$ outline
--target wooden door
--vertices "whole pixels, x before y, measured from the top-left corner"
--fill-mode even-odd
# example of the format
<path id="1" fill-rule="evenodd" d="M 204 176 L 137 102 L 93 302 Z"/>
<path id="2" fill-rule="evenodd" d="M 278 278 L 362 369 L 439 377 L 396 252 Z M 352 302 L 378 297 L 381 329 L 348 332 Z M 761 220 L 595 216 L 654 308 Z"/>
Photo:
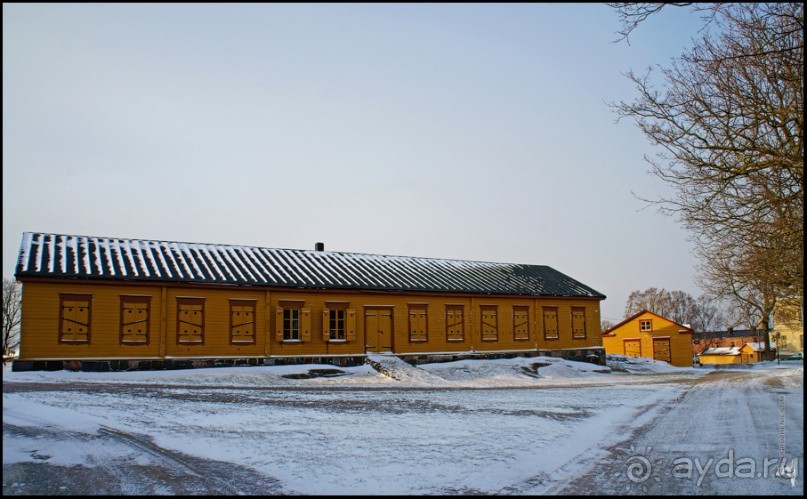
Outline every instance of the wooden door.
<path id="1" fill-rule="evenodd" d="M 662 361 L 671 362 L 671 354 L 670 339 L 653 339 L 653 356 L 654 360 L 658 360 Z"/>
<path id="2" fill-rule="evenodd" d="M 624 355 L 631 357 L 641 357 L 641 339 L 623 339 Z"/>
<path id="3" fill-rule="evenodd" d="M 365 310 L 365 347 L 367 352 L 391 352 L 393 347 L 392 342 L 392 310 L 385 308 L 370 308 Z"/>

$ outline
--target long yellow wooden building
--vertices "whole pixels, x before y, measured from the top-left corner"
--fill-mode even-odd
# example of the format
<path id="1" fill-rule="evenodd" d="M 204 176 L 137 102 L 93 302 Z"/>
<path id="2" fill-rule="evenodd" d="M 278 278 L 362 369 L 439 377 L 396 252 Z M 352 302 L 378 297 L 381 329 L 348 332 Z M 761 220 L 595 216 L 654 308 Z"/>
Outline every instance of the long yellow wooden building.
<path id="1" fill-rule="evenodd" d="M 600 329 L 600 302 L 605 295 L 547 266 L 325 251 L 321 242 L 312 250 L 283 249 L 25 232 L 23 236 L 15 278 L 22 283 L 22 315 L 19 369 L 31 368 L 36 362 L 93 361 L 165 361 L 211 359 L 251 359 L 261 363 L 315 361 L 341 364 L 358 362 L 369 353 L 388 353 L 404 356 L 491 354 L 553 355 L 605 363 Z"/>

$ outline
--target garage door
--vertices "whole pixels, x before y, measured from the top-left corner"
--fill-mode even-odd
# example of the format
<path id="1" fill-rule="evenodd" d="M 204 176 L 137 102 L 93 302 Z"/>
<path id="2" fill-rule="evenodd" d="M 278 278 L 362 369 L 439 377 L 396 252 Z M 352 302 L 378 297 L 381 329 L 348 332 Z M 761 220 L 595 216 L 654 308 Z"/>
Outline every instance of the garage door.
<path id="1" fill-rule="evenodd" d="M 640 339 L 623 339 L 624 355 L 631 357 L 641 357 L 641 348 Z"/>
<path id="2" fill-rule="evenodd" d="M 657 339 L 653 338 L 653 358 L 657 360 L 669 362 L 671 361 L 670 339 Z"/>

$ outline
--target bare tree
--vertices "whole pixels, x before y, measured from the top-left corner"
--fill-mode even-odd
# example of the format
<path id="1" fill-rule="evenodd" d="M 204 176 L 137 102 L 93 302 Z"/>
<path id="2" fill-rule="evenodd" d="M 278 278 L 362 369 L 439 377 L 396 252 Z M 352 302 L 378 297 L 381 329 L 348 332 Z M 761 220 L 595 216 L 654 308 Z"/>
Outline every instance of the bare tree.
<path id="1" fill-rule="evenodd" d="M 21 321 L 22 305 L 21 285 L 17 282 L 11 279 L 3 278 L 3 285 L 2 299 L 3 309 L 3 354 L 4 358 L 12 353 L 12 351 L 18 348 L 20 342 L 19 335 L 19 329 Z"/>
<path id="2" fill-rule="evenodd" d="M 804 160 L 803 137 L 803 5 L 799 3 L 694 4 L 693 10 L 705 12 L 716 34 L 706 33 L 691 49 L 660 72 L 666 87 L 664 91 L 655 90 L 651 68 L 644 74 L 627 73 L 641 95 L 636 102 L 613 104 L 620 118 L 633 117 L 641 131 L 663 151 L 655 158 L 647 158 L 653 174 L 674 187 L 674 196 L 653 200 L 663 213 L 676 215 L 691 234 L 699 257 L 702 286 L 710 295 L 733 301 L 736 311 L 742 311 L 767 330 L 777 297 L 803 297 L 803 245 L 804 237 L 803 198 Z M 640 23 L 661 9 L 660 4 L 612 4 L 623 19 L 623 39 Z"/>
<path id="3" fill-rule="evenodd" d="M 679 290 L 670 292 L 670 308 L 669 315 L 675 322 L 686 325 L 691 326 L 698 314 L 697 305 L 696 300 L 688 293 Z"/>
<path id="4" fill-rule="evenodd" d="M 727 322 L 729 316 L 725 313 L 723 304 L 719 300 L 703 295 L 695 299 L 688 293 L 679 290 L 673 291 L 652 287 L 642 291 L 636 290 L 630 293 L 626 305 L 624 314 L 626 318 L 631 316 L 643 310 L 647 310 L 683 325 L 688 325 L 698 331 L 707 331 L 716 329 Z"/>
<path id="5" fill-rule="evenodd" d="M 675 6 L 679 7 L 692 5 L 692 3 L 673 3 L 608 3 L 609 6 L 616 9 L 620 20 L 622 23 L 622 28 L 618 33 L 619 37 L 617 41 L 625 40 L 629 45 L 629 37 L 630 33 L 649 17 L 661 11 L 664 7 L 671 6 Z"/>
<path id="6" fill-rule="evenodd" d="M 696 331 L 704 332 L 709 331 L 716 331 L 734 325 L 736 322 L 726 310 L 726 306 L 722 300 L 711 298 L 705 294 L 701 294 L 696 300 L 696 313 L 693 319 L 692 326 Z"/>
<path id="7" fill-rule="evenodd" d="M 643 291 L 635 290 L 630 293 L 627 300 L 624 313 L 625 318 L 629 317 L 643 310 L 648 310 L 659 315 L 667 317 L 671 308 L 670 296 L 666 289 L 660 289 L 652 287 Z"/>
<path id="8" fill-rule="evenodd" d="M 700 284 L 710 295 L 729 301 L 735 312 L 749 328 L 763 332 L 766 355 L 770 350 L 770 340 L 771 318 L 778 299 L 785 292 L 771 276 L 774 272 L 771 268 L 777 266 L 776 261 L 757 246 L 752 244 L 738 251 L 728 243 L 723 247 L 701 259 L 700 270 Z"/>
<path id="9" fill-rule="evenodd" d="M 607 320 L 601 320 L 601 332 L 603 332 L 609 329 L 615 325 L 615 323 L 611 321 Z"/>

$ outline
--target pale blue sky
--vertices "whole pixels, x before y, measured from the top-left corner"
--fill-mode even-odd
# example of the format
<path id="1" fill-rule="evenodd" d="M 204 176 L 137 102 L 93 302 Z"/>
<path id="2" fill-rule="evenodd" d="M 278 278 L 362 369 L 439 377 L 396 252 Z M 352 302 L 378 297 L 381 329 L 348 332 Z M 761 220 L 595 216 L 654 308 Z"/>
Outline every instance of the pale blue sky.
<path id="1" fill-rule="evenodd" d="M 618 321 L 630 291 L 655 286 L 701 294 L 694 281 L 696 263 L 687 234 L 674 219 L 657 213 L 630 193 L 653 198 L 670 189 L 650 173 L 642 155 L 658 153 L 630 120 L 617 123 L 608 102 L 635 99 L 636 91 L 622 73 L 668 62 L 689 46 L 701 23 L 688 9 L 671 9 L 641 26 L 628 43 L 613 43 L 620 25 L 614 10 L 601 4 L 20 4 L 3 4 L 3 277 L 12 277 L 23 231 L 308 249 L 323 240 L 327 250 L 548 265 L 606 294 L 601 316 Z"/>

